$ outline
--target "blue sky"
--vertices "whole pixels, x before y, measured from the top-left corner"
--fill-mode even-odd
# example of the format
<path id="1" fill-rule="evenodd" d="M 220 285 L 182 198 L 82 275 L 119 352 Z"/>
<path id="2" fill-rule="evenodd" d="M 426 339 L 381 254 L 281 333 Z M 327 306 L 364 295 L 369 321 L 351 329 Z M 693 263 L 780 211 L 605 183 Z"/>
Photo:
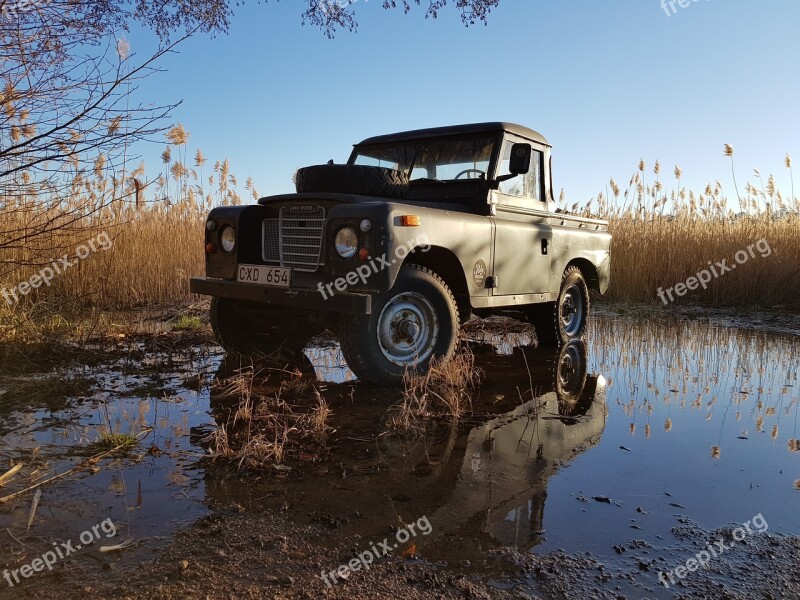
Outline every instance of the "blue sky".
<path id="1" fill-rule="evenodd" d="M 733 144 L 740 188 L 755 168 L 775 174 L 779 186 L 789 195 L 789 175 L 783 164 L 787 152 L 800 159 L 800 78 L 798 74 L 800 3 L 795 0 L 697 0 L 668 17 L 658 0 L 574 1 L 502 0 L 485 25 L 464 28 L 454 7 L 443 10 L 438 20 L 424 19 L 420 7 L 408 14 L 382 10 L 380 0 L 360 0 L 355 6 L 360 26 L 358 34 L 342 32 L 329 41 L 316 28 L 299 24 L 303 2 L 291 0 L 264 5 L 253 2 L 238 8 L 228 35 L 193 38 L 160 63 L 165 71 L 141 85 L 140 99 L 156 103 L 184 100 L 173 116 L 190 131 L 189 152 L 199 146 L 210 160 L 229 158 L 240 181 L 251 175 L 261 195 L 292 191 L 291 175 L 297 167 L 348 158 L 352 144 L 368 136 L 424 127 L 501 120 L 517 122 L 542 132 L 553 144 L 556 193 L 563 187 L 570 202 L 587 200 L 603 189 L 612 175 L 625 188 L 641 157 L 649 167 L 659 158 L 669 188 L 675 163 L 683 169 L 683 184 L 698 190 L 719 178 L 729 196 L 734 197 L 729 162 L 722 153 L 723 143 Z M 150 178 L 158 174 L 160 147 L 142 147 Z M 129 35 L 133 51 L 145 53 L 151 37 L 136 30 Z"/>

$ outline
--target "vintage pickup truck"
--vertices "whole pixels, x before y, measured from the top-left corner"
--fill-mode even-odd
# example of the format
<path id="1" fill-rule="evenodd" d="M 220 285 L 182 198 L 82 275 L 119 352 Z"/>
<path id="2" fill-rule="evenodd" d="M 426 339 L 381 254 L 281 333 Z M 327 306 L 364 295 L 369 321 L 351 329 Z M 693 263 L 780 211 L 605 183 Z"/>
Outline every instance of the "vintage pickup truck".
<path id="1" fill-rule="evenodd" d="M 559 344 L 582 338 L 586 332 L 591 289 L 604 294 L 610 279 L 610 238 L 607 221 L 579 217 L 555 209 L 549 142 L 537 132 L 518 125 L 498 122 L 426 129 L 369 138 L 356 145 L 347 164 L 328 164 L 299 169 L 295 176 L 297 193 L 261 198 L 256 205 L 217 207 L 210 212 L 205 227 L 206 277 L 191 279 L 191 292 L 212 296 L 210 323 L 225 350 L 243 354 L 279 351 L 300 352 L 310 338 L 326 329 L 337 329 L 344 357 L 359 379 L 380 383 L 397 383 L 408 368 L 425 370 L 433 359 L 454 353 L 460 326 L 474 314 L 482 317 L 512 310 L 534 324 L 539 344 Z"/>

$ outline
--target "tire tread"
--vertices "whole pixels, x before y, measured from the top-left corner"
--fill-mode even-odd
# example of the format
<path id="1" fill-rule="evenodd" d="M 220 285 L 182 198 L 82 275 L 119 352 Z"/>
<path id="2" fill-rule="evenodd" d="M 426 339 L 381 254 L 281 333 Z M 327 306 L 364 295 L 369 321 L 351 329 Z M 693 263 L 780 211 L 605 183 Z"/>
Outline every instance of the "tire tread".
<path id="1" fill-rule="evenodd" d="M 363 352 L 362 347 L 355 339 L 360 330 L 356 320 L 358 316 L 345 315 L 340 322 L 339 337 L 342 352 L 350 368 L 360 379 L 376 383 L 397 383 L 398 379 L 396 374 L 386 369 L 381 369 L 376 361 L 372 359 Z M 410 263 L 403 266 L 402 269 L 424 273 L 436 281 L 445 292 L 447 300 L 453 308 L 456 317 L 455 322 L 459 323 L 459 314 L 458 305 L 452 292 L 444 280 L 432 270 L 423 266 Z"/>
<path id="2" fill-rule="evenodd" d="M 304 167 L 298 170 L 295 177 L 296 189 L 298 193 L 344 193 L 400 199 L 405 199 L 408 195 L 409 179 L 407 173 L 387 168 L 363 165 L 335 164 Z"/>

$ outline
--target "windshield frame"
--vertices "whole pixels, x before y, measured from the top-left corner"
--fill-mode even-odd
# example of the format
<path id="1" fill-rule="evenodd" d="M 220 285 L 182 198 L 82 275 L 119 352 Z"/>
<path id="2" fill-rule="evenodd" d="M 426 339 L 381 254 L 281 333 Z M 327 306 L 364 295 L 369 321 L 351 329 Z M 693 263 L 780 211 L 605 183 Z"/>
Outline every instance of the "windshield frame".
<path id="1" fill-rule="evenodd" d="M 354 146 L 347 164 L 354 165 L 357 157 L 365 150 L 370 149 L 403 148 L 410 148 L 413 152 L 413 157 L 408 168 L 408 176 L 412 173 L 416 166 L 416 162 L 422 147 L 429 144 L 454 142 L 483 139 L 490 140 L 492 144 L 486 175 L 486 179 L 461 179 L 457 180 L 451 179 L 416 179 L 409 182 L 414 185 L 435 184 L 435 185 L 459 183 L 478 181 L 492 181 L 495 177 L 499 158 L 506 132 L 499 132 L 475 133 L 463 134 L 451 136 L 433 137 L 425 139 L 396 140 L 390 143 L 374 144 L 358 144 Z"/>

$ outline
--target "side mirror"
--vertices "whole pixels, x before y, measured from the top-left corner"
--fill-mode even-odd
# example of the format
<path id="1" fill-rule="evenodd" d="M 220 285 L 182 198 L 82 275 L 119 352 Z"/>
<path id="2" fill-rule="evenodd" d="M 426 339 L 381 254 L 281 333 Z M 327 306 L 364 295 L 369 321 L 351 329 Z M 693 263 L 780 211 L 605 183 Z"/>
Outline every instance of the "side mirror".
<path id="1" fill-rule="evenodd" d="M 516 143 L 512 145 L 509 167 L 510 173 L 514 175 L 521 175 L 529 173 L 532 156 L 532 145 L 525 143 Z"/>

